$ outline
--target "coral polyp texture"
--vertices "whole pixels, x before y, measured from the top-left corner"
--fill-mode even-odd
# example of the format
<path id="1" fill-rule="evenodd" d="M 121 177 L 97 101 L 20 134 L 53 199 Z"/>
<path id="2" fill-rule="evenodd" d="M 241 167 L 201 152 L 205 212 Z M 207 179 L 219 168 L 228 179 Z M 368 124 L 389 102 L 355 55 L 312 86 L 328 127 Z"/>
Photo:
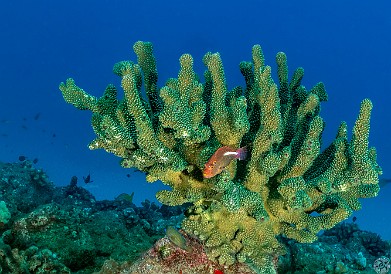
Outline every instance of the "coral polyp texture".
<path id="1" fill-rule="evenodd" d="M 157 199 L 164 204 L 172 206 L 190 203 L 182 228 L 204 242 L 209 258 L 221 264 L 231 265 L 236 262 L 249 262 L 266 273 L 274 273 L 274 259 L 285 251 L 276 237 L 280 235 L 305 243 L 316 241 L 318 231 L 331 228 L 351 215 L 353 211 L 362 208 L 358 198 L 375 197 L 379 193 L 378 177 L 382 172 L 376 161 L 376 150 L 368 144 L 372 104 L 370 100 L 364 98 L 350 139 L 346 123 L 342 122 L 332 143 L 321 152 L 321 137 L 325 122 L 320 116 L 320 102 L 328 100 L 323 82 L 308 90 L 301 83 L 305 71 L 299 67 L 289 78 L 286 54 L 281 52 L 276 55 L 278 84 L 271 78 L 271 67 L 266 65 L 261 47 L 256 44 L 252 50 L 252 62 L 240 62 L 240 70 L 247 86 L 228 89 L 220 53 L 207 53 L 203 59 L 206 68 L 203 81 L 194 73 L 192 56 L 186 53 L 180 57 L 180 69 L 177 78 L 168 79 L 163 87 L 158 89 L 157 67 L 151 43 L 138 41 L 133 46 L 138 62 L 124 61 L 115 64 L 113 71 L 122 79 L 123 99 L 117 99 L 117 89 L 112 85 L 108 85 L 102 97 L 98 98 L 91 95 L 76 85 L 72 78 L 59 86 L 66 101 L 79 109 L 92 111 L 92 126 L 97 136 L 89 145 L 89 149 L 103 149 L 122 158 L 121 165 L 126 168 L 136 168 L 146 173 L 148 182 L 160 180 L 172 189 L 159 191 L 156 195 Z M 232 160 L 219 175 L 209 178 L 202 177 L 205 165 L 216 150 L 224 146 L 232 148 L 246 147 L 247 157 L 243 161 Z"/>

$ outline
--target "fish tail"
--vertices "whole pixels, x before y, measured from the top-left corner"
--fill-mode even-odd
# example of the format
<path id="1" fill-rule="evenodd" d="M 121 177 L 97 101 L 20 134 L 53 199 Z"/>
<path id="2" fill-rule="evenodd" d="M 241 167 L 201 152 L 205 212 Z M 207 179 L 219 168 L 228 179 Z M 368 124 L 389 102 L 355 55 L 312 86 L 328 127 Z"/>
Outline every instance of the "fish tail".
<path id="1" fill-rule="evenodd" d="M 236 158 L 239 160 L 242 160 L 246 159 L 248 151 L 247 148 L 247 146 L 237 149 L 237 154 Z"/>

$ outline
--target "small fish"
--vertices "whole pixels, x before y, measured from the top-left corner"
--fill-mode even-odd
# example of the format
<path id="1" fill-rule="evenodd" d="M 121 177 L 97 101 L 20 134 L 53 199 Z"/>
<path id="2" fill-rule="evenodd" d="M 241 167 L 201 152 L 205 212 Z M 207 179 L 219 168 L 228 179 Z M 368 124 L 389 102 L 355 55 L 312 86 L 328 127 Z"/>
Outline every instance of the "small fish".
<path id="1" fill-rule="evenodd" d="M 35 114 L 34 119 L 34 120 L 38 120 L 40 118 L 41 114 L 40 112 L 39 112 Z"/>
<path id="2" fill-rule="evenodd" d="M 119 195 L 114 199 L 116 200 L 125 200 L 131 203 L 133 202 L 134 192 L 130 193 L 132 194 L 123 193 Z"/>
<path id="3" fill-rule="evenodd" d="M 242 160 L 246 159 L 247 153 L 247 147 L 244 147 L 237 149 L 232 148 L 227 146 L 223 146 L 218 149 L 210 158 L 205 165 L 203 172 L 204 178 L 211 178 L 221 173 L 225 167 L 229 165 L 231 161 L 235 159 Z"/>
<path id="4" fill-rule="evenodd" d="M 214 269 L 214 274 L 224 274 L 224 272 L 220 270 L 216 269 L 215 271 Z"/>
<path id="5" fill-rule="evenodd" d="M 90 173 L 86 176 L 88 177 L 84 177 L 83 175 L 83 179 L 86 184 L 92 183 L 93 181 L 91 179 Z"/>
<path id="6" fill-rule="evenodd" d="M 388 184 L 391 183 L 391 179 L 387 178 L 381 178 L 379 181 L 379 186 L 382 188 Z"/>
<path id="7" fill-rule="evenodd" d="M 355 217 L 354 215 L 352 219 L 353 223 L 356 222 L 357 218 L 356 215 Z"/>
<path id="8" fill-rule="evenodd" d="M 186 241 L 184 237 L 178 230 L 171 226 L 168 226 L 166 229 L 166 234 L 169 240 L 175 245 L 180 248 L 189 252 L 193 251 L 191 247 L 186 245 Z"/>

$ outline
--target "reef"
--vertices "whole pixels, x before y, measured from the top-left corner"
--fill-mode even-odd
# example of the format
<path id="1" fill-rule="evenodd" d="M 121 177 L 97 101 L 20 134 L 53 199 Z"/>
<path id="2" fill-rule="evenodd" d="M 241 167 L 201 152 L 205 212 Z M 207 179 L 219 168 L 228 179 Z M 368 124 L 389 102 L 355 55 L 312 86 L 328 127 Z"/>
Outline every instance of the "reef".
<path id="1" fill-rule="evenodd" d="M 388 273 L 387 271 L 383 272 L 374 269 L 374 261 L 384 258 L 390 268 L 391 243 L 383 240 L 376 233 L 360 230 L 356 223 L 345 222 L 336 226 L 325 233 L 320 235 L 318 240 L 311 244 L 299 243 L 294 240 L 280 239 L 287 250 L 287 254 L 273 259 L 273 263 L 277 273 L 295 274 L 314 273 L 330 273 L 334 274 L 347 273 Z M 100 273 L 122 273 L 145 274 L 164 273 L 171 274 L 182 273 L 203 274 L 207 273 L 242 274 L 251 274 L 260 273 L 254 265 L 238 263 L 228 266 L 222 266 L 208 259 L 204 245 L 186 233 L 181 231 L 186 238 L 187 244 L 192 247 L 191 251 L 187 252 L 172 243 L 167 236 L 157 241 L 151 249 L 135 262 L 125 262 L 119 263 L 113 260 L 107 260 L 103 266 Z M 349 237 L 345 237 L 347 231 L 352 232 Z M 367 242 L 372 243 L 370 248 Z M 377 250 L 373 254 L 373 248 Z"/>
<path id="2" fill-rule="evenodd" d="M 160 180 L 172 189 L 159 191 L 155 196 L 164 205 L 175 206 L 190 203 L 181 226 L 183 230 L 204 242 L 209 259 L 228 266 L 242 261 L 255 265 L 263 273 L 275 273 L 274 259 L 285 252 L 284 246 L 278 239 L 279 235 L 304 243 L 317 241 L 319 231 L 331 228 L 351 216 L 352 212 L 361 208 L 359 198 L 375 197 L 379 190 L 378 179 L 381 169 L 376 161 L 376 151 L 368 142 L 372 104 L 368 98 L 363 100 L 350 139 L 346 123 L 342 122 L 332 143 L 321 151 L 324 122 L 320 115 L 320 103 L 328 99 L 324 84 L 320 82 L 308 90 L 301 83 L 304 73 L 303 68 L 297 68 L 289 78 L 286 54 L 280 52 L 276 55 L 278 84 L 271 78 L 271 67 L 266 65 L 261 47 L 256 44 L 252 49 L 252 62 L 240 62 L 239 68 L 247 86 L 228 89 L 220 53 L 207 53 L 203 59 L 206 69 L 203 83 L 193 69 L 193 57 L 186 53 L 179 58 L 180 68 L 177 78 L 168 79 L 163 87 L 159 89 L 157 67 L 151 43 L 138 41 L 133 47 L 138 62 L 123 61 L 114 65 L 113 72 L 120 77 L 124 96 L 121 100 L 117 98 L 118 91 L 114 85 L 108 85 L 101 98 L 95 97 L 76 85 L 74 79 L 69 79 L 59 87 L 65 100 L 79 109 L 92 111 L 92 126 L 97 136 L 89 145 L 89 149 L 103 149 L 120 157 L 122 166 L 126 168 L 136 168 L 146 173 L 148 182 Z M 222 147 L 237 148 L 246 146 L 249 156 L 243 161 L 231 161 L 220 174 L 211 178 L 204 178 L 203 173 L 206 164 L 215 151 Z"/>
<path id="3" fill-rule="evenodd" d="M 357 223 L 348 222 L 344 222 L 337 225 L 333 228 L 324 232 L 315 243 L 309 244 L 298 243 L 292 240 L 283 239 L 288 251 L 286 255 L 280 257 L 279 262 L 278 269 L 280 273 L 383 273 L 374 270 L 373 266 L 375 261 L 380 258 L 390 258 L 391 252 L 391 246 L 390 242 L 382 240 L 378 234 L 372 232 L 360 230 Z"/>
<path id="4" fill-rule="evenodd" d="M 196 237 L 178 228 L 184 217 L 185 206 L 168 207 L 145 200 L 140 206 L 134 205 L 129 194 L 122 194 L 113 200 L 97 201 L 92 194 L 77 183 L 76 177 L 71 178 L 69 185 L 60 187 L 53 184 L 42 169 L 36 169 L 29 161 L 16 163 L 0 163 L 0 189 L 5 190 L 1 192 L 0 199 L 7 207 L 9 219 L 0 226 L 0 273 L 73 273 L 82 274 L 92 273 L 109 274 L 113 273 L 150 274 L 162 273 L 173 274 L 203 274 L 207 273 L 242 274 L 259 273 L 254 265 L 248 262 L 223 265 L 209 258 L 207 245 Z M 278 240 L 287 251 L 285 255 L 273 257 L 274 268 L 280 273 L 374 273 L 373 266 L 376 259 L 383 258 L 390 258 L 390 243 L 383 240 L 376 233 L 360 230 L 357 223 L 344 222 L 325 232 L 313 244 L 299 243 L 294 240 L 279 236 Z M 39 174 L 43 180 L 39 185 L 34 178 Z M 172 227 L 170 234 L 167 227 Z"/>
<path id="5" fill-rule="evenodd" d="M 62 187 L 55 186 L 42 169 L 36 169 L 29 160 L 17 163 L 0 163 L 0 201 L 6 205 L 9 217 L 8 222 L 0 224 L 0 273 L 89 273 L 98 272 L 106 260 L 111 259 L 120 262 L 128 261 L 133 262 L 152 246 L 154 242 L 165 235 L 165 228 L 169 226 L 178 227 L 183 217 L 184 209 L 180 207 L 170 208 L 166 206 L 159 206 L 145 199 L 141 206 L 136 206 L 126 194 L 119 195 L 115 200 L 109 200 L 97 201 L 92 194 L 82 187 L 78 186 L 76 177 L 71 178 L 69 185 Z"/>

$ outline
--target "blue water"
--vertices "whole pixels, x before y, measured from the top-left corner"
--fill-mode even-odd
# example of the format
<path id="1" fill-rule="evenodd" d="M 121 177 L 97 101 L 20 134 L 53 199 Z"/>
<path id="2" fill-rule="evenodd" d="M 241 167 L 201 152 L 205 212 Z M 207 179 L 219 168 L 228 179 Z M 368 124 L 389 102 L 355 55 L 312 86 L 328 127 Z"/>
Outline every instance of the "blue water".
<path id="1" fill-rule="evenodd" d="M 323 104 L 321 115 L 326 122 L 324 145 L 330 144 L 341 120 L 347 121 L 350 131 L 357 116 L 361 100 L 368 97 L 374 102 L 371 128 L 370 145 L 378 148 L 378 160 L 384 171 L 383 178 L 391 178 L 390 110 L 391 48 L 391 5 L 389 1 L 379 0 L 374 5 L 368 1 L 248 1 L 81 1 L 22 1 L 0 1 L 0 161 L 17 161 L 20 154 L 38 160 L 37 166 L 44 169 L 57 185 L 67 185 L 74 174 L 80 179 L 90 173 L 94 182 L 86 186 L 98 199 L 113 198 L 119 194 L 135 192 L 134 201 L 138 203 L 146 198 L 154 201 L 154 193 L 163 185 L 146 183 L 143 174 L 120 168 L 119 159 L 103 151 L 89 151 L 87 145 L 94 137 L 90 122 L 91 113 L 80 111 L 65 103 L 58 88 L 59 83 L 71 77 L 89 93 L 100 96 L 109 82 L 119 86 L 119 78 L 112 74 L 112 65 L 121 60 L 136 60 L 131 48 L 136 40 L 153 41 L 161 86 L 168 77 L 176 77 L 179 69 L 178 58 L 183 53 L 193 54 L 197 73 L 203 73 L 202 57 L 206 51 L 219 51 L 222 57 L 229 87 L 245 84 L 237 66 L 241 60 L 251 60 L 251 46 L 258 43 L 263 47 L 267 63 L 275 70 L 275 54 L 281 50 L 287 54 L 290 71 L 301 65 L 305 70 L 304 84 L 309 88 L 320 81 L 324 81 L 330 100 Z M 377 198 L 363 200 L 363 209 L 355 214 L 360 227 L 378 232 L 386 239 L 390 239 L 391 184 L 384 187 Z"/>

